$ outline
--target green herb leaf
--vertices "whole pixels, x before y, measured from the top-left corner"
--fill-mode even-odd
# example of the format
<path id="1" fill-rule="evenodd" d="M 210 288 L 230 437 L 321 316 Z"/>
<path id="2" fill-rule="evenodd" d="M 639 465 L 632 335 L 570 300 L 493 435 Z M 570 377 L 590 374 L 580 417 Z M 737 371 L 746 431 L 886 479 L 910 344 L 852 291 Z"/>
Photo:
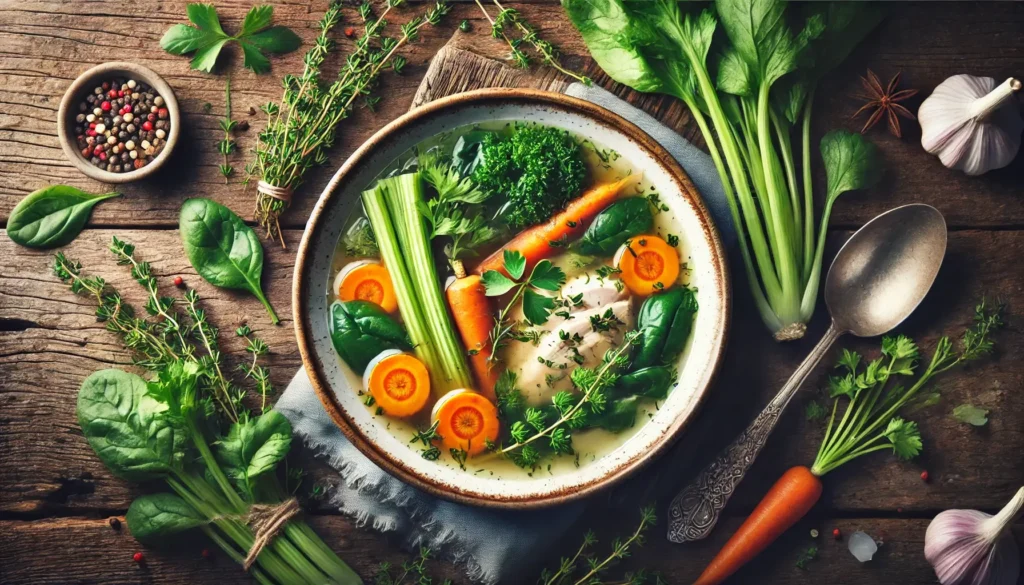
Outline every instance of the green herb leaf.
<path id="1" fill-rule="evenodd" d="M 572 250 L 583 255 L 607 257 L 614 255 L 618 248 L 630 237 L 649 232 L 653 224 L 653 215 L 647 198 L 637 196 L 620 199 L 607 207 L 596 216 L 581 239 L 573 245 Z"/>
<path id="2" fill-rule="evenodd" d="M 515 282 L 496 270 L 488 270 L 483 273 L 481 280 L 484 285 L 486 296 L 500 296 L 506 293 L 516 286 Z"/>
<path id="3" fill-rule="evenodd" d="M 246 15 L 240 32 L 234 36 L 227 35 L 221 26 L 215 7 L 211 4 L 188 4 L 187 9 L 188 18 L 196 26 L 192 27 L 183 24 L 173 25 L 160 40 L 161 48 L 170 53 L 180 55 L 195 52 L 190 67 L 196 70 L 211 72 L 216 64 L 221 50 L 228 42 L 237 41 L 241 45 L 244 57 L 244 66 L 259 74 L 270 70 L 270 62 L 262 52 L 279 54 L 295 50 L 301 43 L 301 39 L 291 30 L 282 26 L 268 27 L 273 17 L 273 5 L 261 5 L 253 7 Z"/>
<path id="4" fill-rule="evenodd" d="M 503 259 L 505 268 L 511 278 L 515 280 L 519 280 L 523 276 L 526 265 L 526 259 L 519 251 L 506 249 L 503 253 Z"/>
<path id="5" fill-rule="evenodd" d="M 531 289 L 527 289 L 523 296 L 523 312 L 526 319 L 533 325 L 541 325 L 547 322 L 551 312 L 556 306 L 555 299 L 538 293 Z"/>
<path id="6" fill-rule="evenodd" d="M 252 494 L 254 480 L 261 475 L 274 469 L 289 451 L 291 443 L 291 424 L 279 411 L 270 410 L 257 417 L 241 420 L 231 425 L 228 434 L 214 445 L 214 453 L 224 472 L 231 478 L 247 493 Z"/>
<path id="7" fill-rule="evenodd" d="M 274 7 L 270 4 L 253 6 L 246 15 L 243 21 L 240 36 L 247 36 L 258 32 L 268 27 L 272 20 Z"/>
<path id="8" fill-rule="evenodd" d="M 889 423 L 884 435 L 892 444 L 894 453 L 900 458 L 906 460 L 911 459 L 919 454 L 922 448 L 922 440 L 916 423 L 912 421 L 907 421 L 898 417 L 894 417 Z"/>
<path id="9" fill-rule="evenodd" d="M 96 371 L 86 378 L 78 394 L 77 416 L 84 435 L 100 459 L 114 475 L 130 481 L 142 482 L 162 477 L 182 464 L 188 439 L 185 432 L 167 416 L 168 406 L 149 395 L 146 381 L 136 375 L 114 369 Z"/>
<path id="10" fill-rule="evenodd" d="M 34 248 L 52 248 L 70 243 L 81 231 L 87 222 L 93 207 L 101 201 L 120 196 L 116 193 L 94 195 L 73 187 L 62 185 L 52 185 L 38 190 L 28 195 L 18 203 L 12 211 L 7 223 L 7 233 L 13 241 L 23 246 Z"/>
<path id="11" fill-rule="evenodd" d="M 186 254 L 192 265 L 202 278 L 213 285 L 224 288 L 249 291 L 264 305 L 274 325 L 280 321 L 261 289 L 261 278 L 263 266 L 263 251 L 257 235 L 231 210 L 209 199 L 197 198 L 187 200 L 181 208 L 179 229 Z"/>
<path id="12" fill-rule="evenodd" d="M 984 409 L 968 404 L 963 404 L 956 407 L 953 411 L 953 415 L 956 420 L 963 423 L 978 427 L 985 426 L 988 421 L 989 410 Z"/>
<path id="13" fill-rule="evenodd" d="M 180 497 L 169 493 L 144 494 L 133 500 L 125 516 L 132 537 L 144 544 L 158 544 L 166 537 L 207 524 L 209 520 L 202 515 Z"/>
<path id="14" fill-rule="evenodd" d="M 534 268 L 531 274 L 529 281 L 530 286 L 540 289 L 555 292 L 559 290 L 565 282 L 566 278 L 565 274 L 562 269 L 553 265 L 549 260 L 541 260 Z"/>
<path id="15" fill-rule="evenodd" d="M 805 418 L 809 421 L 814 421 L 823 419 L 826 415 L 827 411 L 821 403 L 815 400 L 811 400 L 805 407 Z"/>
<path id="16" fill-rule="evenodd" d="M 876 147 L 861 135 L 843 130 L 835 130 L 825 135 L 821 141 L 820 148 L 825 167 L 827 179 L 827 205 L 847 191 L 869 188 L 877 183 L 881 176 L 881 165 Z"/>
<path id="17" fill-rule="evenodd" d="M 389 349 L 412 350 L 412 345 L 404 329 L 395 321 L 377 304 L 367 301 L 356 300 L 344 302 L 336 301 L 331 306 L 331 340 L 339 356 L 357 373 L 363 373 L 370 361 L 382 352 Z"/>

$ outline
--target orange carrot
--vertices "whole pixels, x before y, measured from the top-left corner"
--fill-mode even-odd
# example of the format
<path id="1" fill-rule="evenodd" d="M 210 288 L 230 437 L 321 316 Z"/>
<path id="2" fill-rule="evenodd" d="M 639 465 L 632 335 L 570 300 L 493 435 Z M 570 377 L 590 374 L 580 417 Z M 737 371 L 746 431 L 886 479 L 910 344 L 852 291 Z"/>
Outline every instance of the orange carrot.
<path id="1" fill-rule="evenodd" d="M 565 247 L 564 242 L 575 240 L 583 234 L 592 219 L 614 201 L 625 187 L 638 181 L 639 176 L 631 175 L 612 183 L 606 183 L 593 187 L 568 204 L 564 211 L 556 215 L 546 223 L 535 226 L 521 232 L 504 246 L 490 255 L 477 266 L 474 272 L 481 275 L 488 270 L 497 270 L 505 274 L 503 254 L 505 250 L 518 251 L 527 259 L 527 272 L 540 260 L 559 254 Z"/>
<path id="2" fill-rule="evenodd" d="M 437 433 L 441 435 L 442 446 L 446 449 L 461 449 L 471 456 L 483 452 L 488 444 L 497 441 L 500 428 L 497 410 L 493 403 L 480 394 L 467 389 L 457 389 L 447 393 L 433 406 L 432 419 L 437 422 Z"/>
<path id="3" fill-rule="evenodd" d="M 492 346 L 490 335 L 494 322 L 494 318 L 490 300 L 486 295 L 480 276 L 476 275 L 465 276 L 463 272 L 463 277 L 458 278 L 446 289 L 446 295 L 451 312 L 464 346 L 469 353 L 469 362 L 473 370 L 477 385 L 477 390 L 491 400 L 495 401 L 495 385 L 497 378 L 497 370 L 491 362 Z"/>
<path id="4" fill-rule="evenodd" d="M 659 291 L 668 289 L 675 285 L 680 271 L 680 260 L 677 250 L 657 235 L 639 235 L 631 238 L 617 252 L 614 262 L 621 271 L 621 280 L 632 293 L 641 296 L 647 296 Z"/>
<path id="5" fill-rule="evenodd" d="M 386 350 L 371 361 L 364 375 L 364 384 L 376 403 L 388 416 L 403 417 L 414 415 L 425 406 L 430 396 L 430 378 L 426 366 L 415 356 L 395 350 Z"/>
<path id="6" fill-rule="evenodd" d="M 757 555 L 806 514 L 818 500 L 822 492 L 822 482 L 805 466 L 795 466 L 786 471 L 763 498 L 756 508 L 705 569 L 694 585 L 714 585 L 722 582 Z"/>

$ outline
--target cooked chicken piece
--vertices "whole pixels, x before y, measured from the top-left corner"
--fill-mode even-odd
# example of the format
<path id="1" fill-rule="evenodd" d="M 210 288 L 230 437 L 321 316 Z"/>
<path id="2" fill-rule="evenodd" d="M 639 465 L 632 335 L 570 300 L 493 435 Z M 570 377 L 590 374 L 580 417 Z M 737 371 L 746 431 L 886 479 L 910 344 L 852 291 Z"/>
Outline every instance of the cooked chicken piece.
<path id="1" fill-rule="evenodd" d="M 519 387 L 523 392 L 529 404 L 537 406 L 549 403 L 552 395 L 561 390 L 572 390 L 569 373 L 577 367 L 594 367 L 600 364 L 606 351 L 622 342 L 625 333 L 633 328 L 635 315 L 630 299 L 626 298 L 608 303 L 603 302 L 589 309 L 578 308 L 572 311 L 567 319 L 559 318 L 559 324 L 542 338 L 537 347 L 529 347 L 520 354 L 523 358 L 519 367 Z M 604 293 L 596 292 L 590 298 L 598 298 Z M 584 295 L 596 289 L 588 289 Z"/>
<path id="2" fill-rule="evenodd" d="M 567 320 L 562 316 L 567 311 L 572 313 L 606 306 L 620 300 L 626 299 L 630 296 L 620 280 L 609 278 L 602 279 L 585 274 L 568 281 L 562 288 L 558 296 L 571 303 L 578 295 L 580 300 L 578 305 L 568 307 L 568 309 L 556 309 L 545 324 L 537 328 L 542 331 L 553 331 Z M 524 320 L 521 304 L 512 311 L 511 318 L 516 321 Z"/>

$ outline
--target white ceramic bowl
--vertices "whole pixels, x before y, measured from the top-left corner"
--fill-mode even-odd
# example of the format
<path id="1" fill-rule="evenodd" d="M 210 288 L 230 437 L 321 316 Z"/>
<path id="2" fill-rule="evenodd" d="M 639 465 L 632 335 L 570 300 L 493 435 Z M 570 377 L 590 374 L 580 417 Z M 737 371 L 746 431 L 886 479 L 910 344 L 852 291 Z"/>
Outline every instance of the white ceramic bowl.
<path id="1" fill-rule="evenodd" d="M 330 181 L 313 212 L 298 251 L 293 289 L 293 307 L 299 347 L 312 383 L 328 413 L 347 437 L 368 457 L 394 475 L 415 486 L 442 497 L 461 502 L 492 507 L 539 507 L 575 499 L 624 479 L 667 448 L 696 413 L 718 367 L 724 351 L 731 297 L 724 252 L 710 217 L 691 182 L 677 162 L 645 133 L 624 119 L 589 102 L 558 94 L 529 90 L 490 89 L 455 95 L 418 108 L 384 127 L 352 155 Z M 386 166 L 412 146 L 439 133 L 461 126 L 497 120 L 532 121 L 569 130 L 600 145 L 614 148 L 649 180 L 679 221 L 699 306 L 689 351 L 679 372 L 679 383 L 650 419 L 638 417 L 639 430 L 610 453 L 558 475 L 523 473 L 497 480 L 488 474 L 474 474 L 422 458 L 418 448 L 383 428 L 388 419 L 374 416 L 357 393 L 362 372 L 352 372 L 340 362 L 331 343 L 328 320 L 328 290 L 333 256 L 348 216 L 360 203 L 360 194 Z"/>

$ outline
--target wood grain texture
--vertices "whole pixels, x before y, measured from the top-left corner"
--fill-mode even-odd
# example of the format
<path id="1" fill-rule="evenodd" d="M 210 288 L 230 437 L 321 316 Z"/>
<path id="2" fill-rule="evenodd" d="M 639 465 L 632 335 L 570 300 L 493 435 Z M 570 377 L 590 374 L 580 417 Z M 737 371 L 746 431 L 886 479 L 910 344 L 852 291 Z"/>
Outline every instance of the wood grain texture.
<path id="1" fill-rule="evenodd" d="M 133 225 L 174 226 L 181 201 L 193 194 L 213 195 L 232 208 L 247 214 L 253 204 L 253 192 L 236 182 L 225 187 L 217 169 L 216 142 L 221 138 L 216 119 L 223 114 L 223 79 L 188 70 L 188 60 L 163 53 L 156 43 L 168 26 L 181 20 L 183 1 L 151 3 L 110 3 L 77 3 L 0 1 L 0 216 L 4 219 L 23 194 L 49 183 L 65 183 L 98 191 L 102 186 L 80 176 L 63 157 L 55 135 L 57 106 L 63 92 L 77 74 L 114 53 L 118 59 L 140 62 L 160 73 L 176 90 L 187 131 L 176 161 L 151 181 L 122 188 L 127 197 L 96 209 L 95 225 Z M 849 119 L 861 103 L 851 95 L 860 92 L 858 77 L 869 67 L 885 78 L 902 69 L 904 86 L 922 89 L 911 110 L 944 78 L 960 71 L 1003 78 L 1014 73 L 1024 61 L 1024 37 L 1015 33 L 1024 27 L 1024 3 L 991 3 L 981 10 L 969 2 L 932 4 L 912 3 L 893 5 L 889 17 L 819 89 L 815 135 L 836 127 L 858 129 L 861 122 Z M 944 212 L 952 226 L 1024 226 L 1024 200 L 1019 195 L 1024 158 L 979 180 L 948 172 L 919 146 L 920 132 L 913 123 L 907 123 L 903 141 L 890 137 L 880 128 L 870 134 L 886 158 L 887 176 L 879 188 L 842 199 L 833 215 L 836 226 L 857 226 L 893 204 L 926 198 Z M 327 167 L 313 170 L 283 220 L 285 226 L 300 229 L 331 174 L 352 151 L 382 125 L 406 111 L 432 56 L 445 44 L 454 24 L 466 18 L 473 27 L 466 46 L 500 58 L 508 50 L 486 34 L 486 22 L 472 3 L 454 7 L 445 27 L 426 29 L 421 41 L 411 46 L 405 75 L 385 77 L 379 92 L 387 96 L 376 113 L 361 111 L 346 123 Z M 631 99 L 693 140 L 701 142 L 679 101 L 659 96 L 638 96 L 604 78 L 586 55 L 585 47 L 556 4 L 523 4 L 522 14 L 565 53 L 564 63 L 591 73 L 596 81 Z M 246 111 L 281 95 L 275 80 L 242 70 L 233 49 L 219 73 L 231 72 L 236 117 L 249 120 L 252 128 L 238 138 L 241 150 L 251 148 L 262 123 L 261 114 L 249 118 Z M 316 0 L 307 5 L 291 1 L 277 9 L 278 22 L 293 27 L 308 43 L 316 34 L 315 25 L 327 2 Z M 274 75 L 301 70 L 301 52 L 273 59 Z M 230 31 L 244 13 L 244 2 L 226 2 L 220 11 Z M 352 10 L 345 10 L 346 23 L 355 19 Z M 352 43 L 338 33 L 342 49 Z M 239 170 L 245 161 L 241 155 L 234 161 Z M 414 4 L 401 13 L 406 16 L 418 7 Z M 132 35 L 121 34 L 130 25 Z"/>
<path id="2" fill-rule="evenodd" d="M 59 98 L 76 74 L 104 60 L 135 60 L 159 72 L 175 89 L 188 130 L 173 162 L 153 180 L 121 188 L 127 196 L 98 206 L 88 229 L 66 251 L 141 305 L 141 291 L 105 249 L 112 235 L 135 242 L 169 294 L 175 274 L 199 290 L 229 353 L 242 349 L 230 332 L 244 321 L 269 343 L 272 380 L 282 388 L 300 365 L 289 310 L 294 251 L 318 194 L 344 158 L 380 127 L 418 102 L 459 90 L 494 84 L 546 87 L 563 82 L 544 70 L 517 71 L 498 66 L 508 48 L 488 36 L 486 23 L 472 2 L 457 5 L 443 28 L 426 30 L 422 40 L 410 47 L 405 75 L 385 77 L 379 91 L 386 97 L 377 113 L 361 111 L 346 123 L 327 167 L 312 171 L 284 220 L 287 251 L 268 245 L 264 282 L 283 324 L 273 328 L 256 300 L 244 294 L 218 290 L 203 283 L 184 259 L 175 227 L 181 202 L 192 196 L 211 196 L 246 217 L 254 196 L 236 181 L 226 187 L 217 170 L 218 118 L 223 115 L 223 77 L 189 71 L 186 59 L 164 54 L 156 43 L 168 26 L 182 21 L 185 1 L 140 2 L 0 0 L 0 221 L 25 193 L 49 183 L 65 183 L 100 192 L 104 186 L 81 177 L 63 158 L 54 133 Z M 126 531 L 114 532 L 106 523 L 107 514 L 123 514 L 132 498 L 145 491 L 110 476 L 85 443 L 72 411 L 78 387 L 91 370 L 128 364 L 117 338 L 95 321 L 89 300 L 73 296 L 50 272 L 50 254 L 18 248 L 0 231 L 0 584 L 117 583 L 187 584 L 247 582 L 245 575 L 225 558 L 201 561 L 202 538 L 190 541 L 172 551 L 148 550 L 142 568 L 130 561 L 138 546 Z M 915 414 L 926 443 L 924 458 L 907 464 L 881 452 L 827 476 L 825 494 L 813 513 L 730 582 L 797 584 L 934 583 L 934 575 L 921 555 L 926 520 L 940 509 L 957 506 L 995 510 L 1024 482 L 1024 366 L 1024 341 L 1015 324 L 1000 336 L 996 358 L 938 380 L 942 404 Z M 969 321 L 971 304 L 982 295 L 1003 297 L 1018 313 L 1024 294 L 1024 275 L 1018 263 L 1024 249 L 1024 200 L 1019 196 L 1024 156 L 1009 168 L 971 179 L 949 172 L 919 148 L 919 130 L 909 123 L 902 142 L 876 130 L 869 135 L 883 151 L 888 171 L 880 188 L 843 197 L 835 208 L 829 258 L 853 228 L 887 208 L 916 200 L 937 205 L 953 227 L 949 255 L 932 295 L 903 328 L 929 349 L 943 332 L 957 334 Z M 884 78 L 903 70 L 905 85 L 927 92 L 947 76 L 962 72 L 999 77 L 1016 74 L 1024 60 L 1024 3 L 910 3 L 890 6 L 891 16 L 819 90 L 815 136 L 833 127 L 856 128 L 858 76 L 870 67 Z M 676 487 L 742 429 L 782 384 L 825 327 L 822 309 L 803 342 L 781 345 L 769 341 L 740 281 L 726 369 L 696 424 L 667 457 L 619 490 L 595 498 L 584 529 L 594 520 L 604 543 L 632 527 L 638 502 L 658 499 L 661 522 L 667 495 L 649 486 Z M 648 545 L 622 568 L 660 570 L 670 583 L 689 583 L 785 468 L 811 460 L 822 430 L 800 412 L 815 389 L 801 393 L 727 510 L 727 517 L 708 541 L 689 546 L 670 546 L 655 527 Z M 667 97 L 636 94 L 600 75 L 558 5 L 549 0 L 513 4 L 565 53 L 564 63 L 583 71 L 698 144 L 702 140 L 679 101 Z M 367 579 L 380 561 L 399 563 L 409 557 L 393 537 L 379 535 L 312 503 L 310 523 Z M 272 76 L 257 77 L 244 70 L 232 49 L 218 74 L 231 73 L 235 116 L 252 126 L 238 138 L 242 149 L 250 148 L 263 121 L 247 110 L 280 96 L 279 75 L 300 70 L 301 53 L 274 58 Z M 327 0 L 276 2 L 275 19 L 311 41 Z M 812 526 L 827 535 L 837 525 L 846 535 L 859 528 L 886 542 L 873 562 L 858 565 L 841 542 L 807 537 Z M 458 34 L 448 49 L 474 51 L 498 60 L 468 64 L 432 58 L 463 18 L 473 31 Z M 991 423 L 979 430 L 952 420 L 951 409 L 966 401 L 991 410 Z M 220 0 L 216 3 L 228 31 L 236 29 L 251 1 Z M 311 471 L 310 485 L 331 477 L 323 466 L 297 449 L 297 462 Z M 803 572 L 793 566 L 801 551 L 812 544 L 822 555 Z M 434 563 L 437 575 L 463 579 L 450 563 Z M 568 535 L 551 558 L 575 548 L 579 534 Z M 843 345 L 873 352 L 877 342 L 846 339 Z M 814 388 L 824 385 L 828 364 L 811 376 Z M 929 484 L 919 480 L 922 468 L 932 475 Z M 343 49 L 352 42 L 336 33 Z M 240 169 L 248 155 L 232 161 Z"/>

